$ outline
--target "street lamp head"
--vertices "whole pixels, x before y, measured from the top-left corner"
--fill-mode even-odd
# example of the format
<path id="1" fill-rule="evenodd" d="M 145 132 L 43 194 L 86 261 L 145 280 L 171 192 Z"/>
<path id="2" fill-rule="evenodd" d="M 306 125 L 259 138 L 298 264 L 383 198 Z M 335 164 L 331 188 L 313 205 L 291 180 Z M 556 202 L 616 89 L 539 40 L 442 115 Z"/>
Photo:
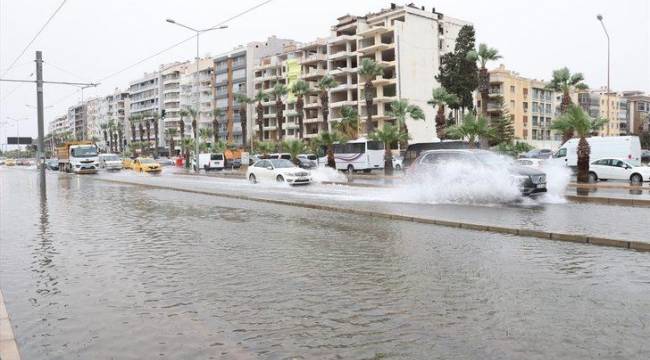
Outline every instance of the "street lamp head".
<path id="1" fill-rule="evenodd" d="M 600 14 L 598 14 L 597 17 L 598 20 L 601 21 L 603 20 L 603 16 Z"/>
<path id="2" fill-rule="evenodd" d="M 225 29 L 229 27 L 226 25 L 221 25 L 223 26 L 219 26 L 218 29 Z"/>
<path id="3" fill-rule="evenodd" d="M 169 18 L 165 20 L 167 21 L 165 22 L 168 22 L 174 24 L 176 23 L 175 20 L 174 20 L 170 18 Z"/>

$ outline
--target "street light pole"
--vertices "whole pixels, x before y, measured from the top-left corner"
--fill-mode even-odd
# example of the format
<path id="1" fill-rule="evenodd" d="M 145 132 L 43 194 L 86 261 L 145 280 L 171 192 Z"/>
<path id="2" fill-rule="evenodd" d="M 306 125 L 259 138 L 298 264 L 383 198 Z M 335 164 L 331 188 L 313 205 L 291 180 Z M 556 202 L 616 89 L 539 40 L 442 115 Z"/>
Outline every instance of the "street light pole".
<path id="1" fill-rule="evenodd" d="M 166 21 L 172 24 L 178 25 L 191 31 L 195 32 L 196 36 L 196 70 L 195 74 L 196 78 L 196 87 L 197 95 L 195 103 L 196 109 L 195 121 L 196 125 L 194 129 L 195 157 L 195 172 L 199 174 L 199 149 L 198 128 L 200 116 L 200 91 L 199 68 L 199 38 L 201 33 L 207 32 L 213 30 L 225 29 L 228 26 L 220 26 L 199 30 L 183 24 L 179 23 L 172 19 L 167 18 Z"/>
<path id="2" fill-rule="evenodd" d="M 597 14 L 597 19 L 601 24 L 607 39 L 607 93 L 606 97 L 607 101 L 607 119 L 609 122 L 610 112 L 610 97 L 609 99 L 610 93 L 610 38 L 609 36 L 603 20 L 603 16 L 601 14 Z M 610 126 L 608 123 L 607 128 L 607 133 L 609 136 L 610 130 L 609 132 Z"/>

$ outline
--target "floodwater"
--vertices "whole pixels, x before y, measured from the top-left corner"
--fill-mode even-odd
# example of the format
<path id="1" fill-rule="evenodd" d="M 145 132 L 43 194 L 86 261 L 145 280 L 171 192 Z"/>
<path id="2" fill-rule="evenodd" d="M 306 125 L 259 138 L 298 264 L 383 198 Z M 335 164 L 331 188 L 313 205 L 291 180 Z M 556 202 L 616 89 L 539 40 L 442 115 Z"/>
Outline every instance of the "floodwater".
<path id="1" fill-rule="evenodd" d="M 215 197 L 97 181 L 91 176 L 47 174 L 47 196 L 42 196 L 36 172 L 0 169 L 0 283 L 23 359 L 205 359 L 414 359 L 483 358 L 647 359 L 650 351 L 650 257 L 648 253 L 471 231 Z"/>

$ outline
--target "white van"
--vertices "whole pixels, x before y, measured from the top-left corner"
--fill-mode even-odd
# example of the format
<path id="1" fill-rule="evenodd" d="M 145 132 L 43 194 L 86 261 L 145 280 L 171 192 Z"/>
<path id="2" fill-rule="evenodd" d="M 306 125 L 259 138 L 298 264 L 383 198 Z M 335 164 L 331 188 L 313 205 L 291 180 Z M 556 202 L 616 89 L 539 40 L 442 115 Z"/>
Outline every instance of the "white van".
<path id="1" fill-rule="evenodd" d="M 220 170 L 224 169 L 225 165 L 225 158 L 223 153 L 199 153 L 199 167 L 207 171 L 212 170 Z"/>
<path id="2" fill-rule="evenodd" d="M 609 137 L 590 137 L 586 139 L 590 146 L 590 159 L 615 158 L 624 159 L 635 165 L 640 165 L 641 161 L 641 147 L 639 138 L 636 136 L 611 136 Z M 565 166 L 573 167 L 577 167 L 577 149 L 579 138 L 572 138 L 562 145 L 558 151 L 554 154 L 554 158 L 558 160 L 564 160 Z"/>
<path id="3" fill-rule="evenodd" d="M 99 154 L 98 158 L 99 166 L 100 168 L 108 170 L 120 170 L 124 167 L 122 161 L 118 155 L 109 153 L 107 154 Z"/>

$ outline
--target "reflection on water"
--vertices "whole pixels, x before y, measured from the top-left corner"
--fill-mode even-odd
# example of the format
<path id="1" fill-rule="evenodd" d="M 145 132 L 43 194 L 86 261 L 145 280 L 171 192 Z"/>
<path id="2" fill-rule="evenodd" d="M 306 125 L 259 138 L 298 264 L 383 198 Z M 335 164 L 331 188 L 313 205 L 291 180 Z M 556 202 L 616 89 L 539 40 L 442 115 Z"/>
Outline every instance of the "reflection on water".
<path id="1" fill-rule="evenodd" d="M 457 230 L 404 222 L 377 221 L 368 218 L 168 191 L 100 183 L 87 177 L 49 174 L 47 195 L 42 197 L 35 174 L 19 171 L 0 174 L 0 279 L 21 351 L 25 359 L 78 358 L 234 358 L 353 358 L 416 358 L 645 358 L 650 309 L 647 299 L 650 277 L 647 254 L 613 249 Z"/>

